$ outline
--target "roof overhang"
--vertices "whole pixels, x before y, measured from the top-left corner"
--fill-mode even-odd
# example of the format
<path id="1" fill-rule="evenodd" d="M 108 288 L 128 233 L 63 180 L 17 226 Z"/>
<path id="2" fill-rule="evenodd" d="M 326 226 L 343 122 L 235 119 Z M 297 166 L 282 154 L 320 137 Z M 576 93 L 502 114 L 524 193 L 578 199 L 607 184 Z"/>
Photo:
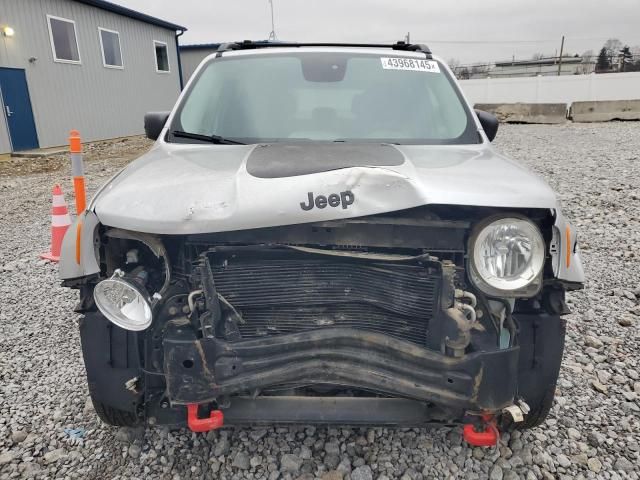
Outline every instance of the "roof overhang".
<path id="1" fill-rule="evenodd" d="M 174 31 L 187 31 L 186 27 L 169 22 L 119 5 L 103 0 L 75 0 L 75 1 L 107 11 L 124 16 L 150 24 L 154 25 Z"/>

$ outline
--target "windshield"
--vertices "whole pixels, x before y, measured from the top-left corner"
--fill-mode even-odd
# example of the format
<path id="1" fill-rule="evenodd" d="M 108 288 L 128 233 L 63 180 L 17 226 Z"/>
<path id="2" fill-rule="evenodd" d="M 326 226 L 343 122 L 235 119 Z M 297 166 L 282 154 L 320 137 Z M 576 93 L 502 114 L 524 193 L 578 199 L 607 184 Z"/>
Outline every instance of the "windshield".
<path id="1" fill-rule="evenodd" d="M 479 143 L 479 137 L 469 112 L 449 75 L 438 62 L 414 57 L 398 57 L 396 52 L 390 50 L 388 55 L 339 52 L 314 52 L 276 53 L 222 57 L 210 60 L 199 73 L 179 107 L 170 130 L 169 141 L 193 143 L 206 140 L 204 136 L 244 143 L 299 141 L 389 142 L 403 144 L 452 144 Z"/>

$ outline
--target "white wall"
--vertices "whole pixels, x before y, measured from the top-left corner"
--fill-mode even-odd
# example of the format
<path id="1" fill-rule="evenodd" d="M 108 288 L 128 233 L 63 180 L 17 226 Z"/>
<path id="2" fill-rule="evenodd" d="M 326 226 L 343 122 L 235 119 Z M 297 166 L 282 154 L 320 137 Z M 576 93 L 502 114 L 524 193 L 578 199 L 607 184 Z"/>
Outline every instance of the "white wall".
<path id="1" fill-rule="evenodd" d="M 459 82 L 470 104 L 483 103 L 571 103 L 575 101 L 626 100 L 640 99 L 640 72 L 625 73 L 595 74 L 586 75 L 521 77 L 515 78 L 490 78 L 463 80 Z"/>

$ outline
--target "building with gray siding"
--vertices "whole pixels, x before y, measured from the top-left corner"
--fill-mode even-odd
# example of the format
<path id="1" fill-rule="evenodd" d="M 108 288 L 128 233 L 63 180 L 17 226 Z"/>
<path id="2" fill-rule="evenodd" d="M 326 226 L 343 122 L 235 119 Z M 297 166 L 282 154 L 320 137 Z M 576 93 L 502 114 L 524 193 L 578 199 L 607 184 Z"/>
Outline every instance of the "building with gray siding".
<path id="1" fill-rule="evenodd" d="M 216 53 L 221 43 L 208 43 L 204 44 L 179 45 L 179 47 L 182 69 L 182 76 L 185 85 L 202 61 L 209 55 Z M 265 40 L 258 40 L 254 43 L 261 44 L 266 44 L 271 41 Z"/>
<path id="2" fill-rule="evenodd" d="M 184 80 L 185 85 L 204 58 L 216 52 L 220 44 L 218 43 L 210 43 L 206 44 L 202 44 L 182 45 L 179 47 L 181 60 L 183 81 Z"/>
<path id="3" fill-rule="evenodd" d="M 79 129 L 84 142 L 139 134 L 143 133 L 143 116 L 146 111 L 171 109 L 181 91 L 181 72 L 177 38 L 186 28 L 101 0 L 0 0 L 0 107 L 0 153 L 64 145 L 71 129 Z"/>
<path id="4" fill-rule="evenodd" d="M 589 65 L 584 62 L 582 57 L 563 57 L 560 65 L 558 57 L 549 57 L 530 60 L 495 62 L 495 67 L 491 69 L 488 73 L 491 77 L 511 77 L 544 76 L 572 75 L 592 73 L 593 69 Z"/>

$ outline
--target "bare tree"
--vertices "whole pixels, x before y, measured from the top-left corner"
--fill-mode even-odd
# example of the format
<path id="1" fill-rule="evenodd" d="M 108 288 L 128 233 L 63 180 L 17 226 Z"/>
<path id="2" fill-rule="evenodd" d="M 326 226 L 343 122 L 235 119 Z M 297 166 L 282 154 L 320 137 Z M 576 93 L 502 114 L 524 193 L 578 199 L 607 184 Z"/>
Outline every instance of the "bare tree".
<path id="1" fill-rule="evenodd" d="M 579 70 L 581 74 L 589 74 L 594 72 L 596 60 L 595 55 L 593 50 L 587 50 L 581 54 L 582 60 Z"/>
<path id="2" fill-rule="evenodd" d="M 615 38 L 609 38 L 605 43 L 602 48 L 606 50 L 607 56 L 612 67 L 618 63 L 618 56 L 620 51 L 623 47 L 623 43 L 619 39 Z"/>
<path id="3" fill-rule="evenodd" d="M 632 64 L 629 69 L 628 67 L 626 71 L 640 71 L 640 45 L 636 45 L 632 47 L 630 47 L 630 52 L 632 56 Z"/>
<path id="4" fill-rule="evenodd" d="M 623 45 L 623 44 L 619 39 L 615 38 L 611 38 L 607 40 L 603 46 L 607 51 L 609 54 L 613 54 L 617 55 L 618 51 L 622 49 Z"/>
<path id="5" fill-rule="evenodd" d="M 604 65 L 604 61 L 603 57 L 606 55 L 609 65 L 609 70 L 613 67 L 618 64 L 618 55 L 622 47 L 622 43 L 619 39 L 615 38 L 611 38 L 605 42 L 600 51 L 598 61 L 599 65 L 596 69 L 600 71 L 604 71 L 603 69 Z"/>
<path id="6" fill-rule="evenodd" d="M 619 58 L 619 68 L 621 72 L 629 71 L 633 71 L 633 56 L 629 46 L 625 45 L 619 52 L 618 56 Z"/>

